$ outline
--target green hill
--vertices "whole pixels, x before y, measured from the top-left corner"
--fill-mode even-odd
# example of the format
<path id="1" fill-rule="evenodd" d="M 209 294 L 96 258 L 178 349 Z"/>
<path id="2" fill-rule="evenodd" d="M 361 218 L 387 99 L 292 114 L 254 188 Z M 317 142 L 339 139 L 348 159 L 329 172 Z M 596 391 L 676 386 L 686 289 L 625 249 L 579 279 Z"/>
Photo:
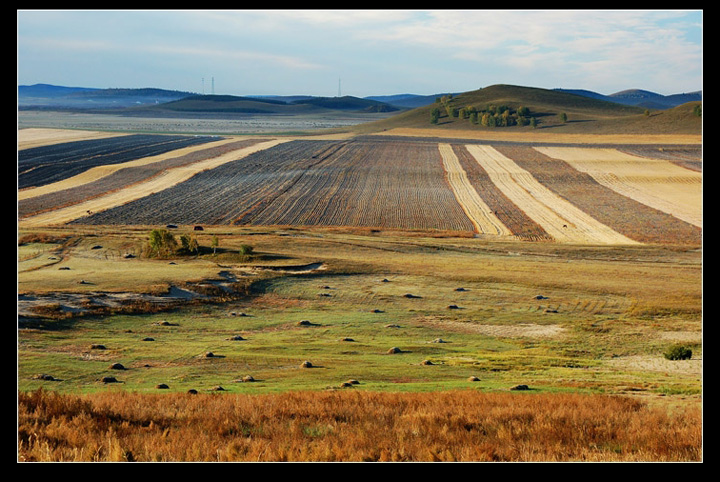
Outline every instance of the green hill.
<path id="1" fill-rule="evenodd" d="M 551 129 L 559 133 L 587 133 L 606 134 L 617 133 L 640 134 L 701 134 L 701 118 L 693 113 L 693 107 L 699 103 L 690 103 L 668 110 L 648 110 L 642 107 L 625 105 L 560 91 L 537 88 L 507 85 L 494 85 L 485 88 L 439 99 L 433 104 L 406 111 L 386 119 L 357 126 L 356 131 L 364 133 L 374 132 L 396 128 L 411 128 L 436 129 L 440 132 L 448 129 L 467 130 L 496 129 L 511 130 Z M 479 117 L 484 113 L 506 109 L 511 120 L 507 126 L 485 126 L 479 121 L 475 124 L 470 117 L 463 118 L 463 109 L 467 112 L 476 111 Z M 436 124 L 431 123 L 431 111 L 438 109 L 440 114 Z M 525 124 L 518 121 L 520 111 Z"/>

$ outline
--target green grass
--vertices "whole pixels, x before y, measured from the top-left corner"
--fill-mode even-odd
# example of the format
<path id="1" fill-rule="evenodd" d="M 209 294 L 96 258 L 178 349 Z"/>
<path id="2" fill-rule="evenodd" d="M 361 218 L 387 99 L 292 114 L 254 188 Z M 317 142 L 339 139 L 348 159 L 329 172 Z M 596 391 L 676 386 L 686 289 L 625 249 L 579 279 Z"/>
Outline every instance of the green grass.
<path id="1" fill-rule="evenodd" d="M 177 260 L 175 265 L 143 259 L 99 258 L 93 291 L 110 287 L 167 286 L 251 265 L 296 265 L 324 261 L 326 269 L 307 274 L 246 274 L 252 294 L 219 303 L 190 304 L 168 312 L 79 317 L 48 321 L 41 330 L 30 325 L 18 331 L 18 389 L 23 390 L 45 389 L 76 393 L 115 390 L 158 392 L 157 384 L 168 384 L 169 391 L 210 390 L 219 385 L 232 394 L 335 389 L 349 379 L 360 381 L 353 390 L 396 391 L 430 391 L 469 388 L 493 392 L 526 383 L 534 392 L 569 391 L 654 394 L 663 399 L 701 394 L 701 380 L 692 367 L 703 357 L 701 344 L 692 345 L 694 359 L 651 370 L 629 364 L 633 359 L 658 362 L 669 345 L 668 336 L 700 334 L 699 252 L 648 247 L 633 250 L 565 248 L 554 244 L 490 243 L 472 239 L 351 234 L 317 230 L 289 240 L 284 230 L 229 229 L 221 232 L 221 246 L 230 254 L 235 245 L 251 244 L 257 256 L 243 260 L 224 255 Z M 141 242 L 144 232 L 110 229 L 64 250 L 64 262 L 76 268 L 92 264 L 90 245 L 130 245 Z M 21 283 L 30 292 L 52 291 L 56 285 L 56 266 L 18 272 Z M 642 283 L 645 277 L 662 272 L 662 282 Z M 36 380 L 35 374 L 51 374 L 56 381 Z M 121 383 L 100 383 L 103 376 L 115 376 Z M 110 370 L 111 363 L 122 363 L 126 370 Z M 651 316 L 639 305 L 664 314 Z M 401 354 L 387 354 L 391 347 L 401 348 Z M 249 374 L 255 382 L 237 382 Z M 93 344 L 104 344 L 105 350 L 91 349 Z M 612 281 L 598 274 L 612 272 Z M 299 366 L 307 359 L 314 368 Z M 297 325 L 302 319 L 312 323 L 308 326 Z M 229 339 L 241 334 L 243 341 Z"/>

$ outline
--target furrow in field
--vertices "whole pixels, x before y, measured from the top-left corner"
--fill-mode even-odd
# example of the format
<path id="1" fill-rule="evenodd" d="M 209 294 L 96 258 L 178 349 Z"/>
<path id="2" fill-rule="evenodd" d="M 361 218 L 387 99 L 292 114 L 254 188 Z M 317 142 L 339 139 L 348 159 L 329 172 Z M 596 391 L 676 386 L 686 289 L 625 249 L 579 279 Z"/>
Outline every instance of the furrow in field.
<path id="1" fill-rule="evenodd" d="M 18 223 L 24 227 L 65 224 L 93 212 L 100 212 L 135 200 L 176 185 L 187 180 L 199 172 L 217 167 L 225 163 L 233 161 L 261 150 L 270 148 L 284 141 L 276 139 L 232 151 L 220 156 L 189 165 L 167 170 L 145 182 L 138 183 L 116 192 L 65 208 L 22 219 Z"/>
<path id="2" fill-rule="evenodd" d="M 504 194 L 557 241 L 572 243 L 609 244 L 637 244 L 636 242 L 618 233 L 585 213 L 541 184 L 528 172 L 490 146 L 478 145 L 466 145 L 467 149 L 481 166 L 485 169 L 492 180 Z"/>
<path id="3" fill-rule="evenodd" d="M 678 166 L 667 160 L 639 157 L 608 148 L 542 147 L 536 147 L 537 150 L 551 157 L 563 160 L 582 172 L 591 176 L 599 183 L 623 195 L 698 227 L 702 227 L 702 173 Z"/>
<path id="4" fill-rule="evenodd" d="M 213 143 L 197 145 L 186 147 L 161 154 L 142 158 L 118 164 L 102 165 L 90 168 L 88 170 L 69 178 L 41 186 L 24 189 L 18 191 L 18 200 L 22 200 L 58 192 L 94 182 L 111 175 L 122 169 L 138 167 L 160 162 L 175 157 L 186 155 L 196 151 L 209 149 L 233 142 L 237 141 L 231 138 L 221 140 Z"/>
<path id="5" fill-rule="evenodd" d="M 512 235 L 509 229 L 502 223 L 478 194 L 469 179 L 452 148 L 449 144 L 442 143 L 438 146 L 441 154 L 448 181 L 458 202 L 475 227 L 476 232 L 484 234 L 501 235 Z"/>

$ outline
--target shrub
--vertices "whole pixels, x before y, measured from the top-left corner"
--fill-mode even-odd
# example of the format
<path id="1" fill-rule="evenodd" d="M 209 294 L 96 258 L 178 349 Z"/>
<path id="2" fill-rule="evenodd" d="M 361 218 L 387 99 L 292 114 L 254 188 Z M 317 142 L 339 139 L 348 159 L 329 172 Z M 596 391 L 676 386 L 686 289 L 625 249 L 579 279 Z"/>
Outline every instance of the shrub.
<path id="1" fill-rule="evenodd" d="M 665 358 L 669 360 L 684 360 L 692 358 L 692 350 L 688 347 L 684 345 L 674 345 L 666 350 L 664 354 Z"/>

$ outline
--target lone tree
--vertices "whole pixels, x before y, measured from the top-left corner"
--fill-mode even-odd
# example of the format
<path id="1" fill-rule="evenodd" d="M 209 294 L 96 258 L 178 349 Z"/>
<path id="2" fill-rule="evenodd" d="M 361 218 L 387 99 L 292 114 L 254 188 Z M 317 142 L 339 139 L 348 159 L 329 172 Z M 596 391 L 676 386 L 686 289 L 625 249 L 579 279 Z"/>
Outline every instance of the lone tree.
<path id="1" fill-rule="evenodd" d="M 434 107 L 431 111 L 430 116 L 430 120 L 431 124 L 437 124 L 439 120 L 440 114 L 440 109 L 436 107 Z"/>

